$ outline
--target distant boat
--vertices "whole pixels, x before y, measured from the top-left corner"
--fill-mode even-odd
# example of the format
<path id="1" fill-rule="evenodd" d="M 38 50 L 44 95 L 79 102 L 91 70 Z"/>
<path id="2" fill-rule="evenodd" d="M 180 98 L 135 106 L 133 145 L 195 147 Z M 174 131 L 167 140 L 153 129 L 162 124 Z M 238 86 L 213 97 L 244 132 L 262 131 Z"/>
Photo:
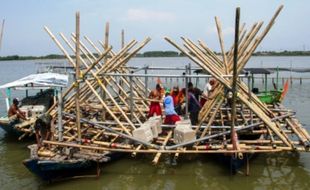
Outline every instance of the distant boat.
<path id="1" fill-rule="evenodd" d="M 42 114 L 46 112 L 55 102 L 55 97 L 56 92 L 62 88 L 67 86 L 68 82 L 68 77 L 69 76 L 55 73 L 44 73 L 40 74 L 33 74 L 15 81 L 0 86 L 0 90 L 6 89 L 6 93 L 2 93 L 5 98 L 6 102 L 6 107 L 8 111 L 12 101 L 11 90 L 21 90 L 26 91 L 26 96 L 20 101 L 21 103 L 19 109 L 25 113 L 25 116 L 30 120 L 26 121 L 18 120 L 10 121 L 7 115 L 0 117 L 0 127 L 4 130 L 9 134 L 17 136 L 21 138 L 27 135 L 31 136 L 33 133 L 33 124 L 37 117 Z M 33 90 L 38 91 L 36 95 L 32 96 L 27 95 L 29 90 Z"/>

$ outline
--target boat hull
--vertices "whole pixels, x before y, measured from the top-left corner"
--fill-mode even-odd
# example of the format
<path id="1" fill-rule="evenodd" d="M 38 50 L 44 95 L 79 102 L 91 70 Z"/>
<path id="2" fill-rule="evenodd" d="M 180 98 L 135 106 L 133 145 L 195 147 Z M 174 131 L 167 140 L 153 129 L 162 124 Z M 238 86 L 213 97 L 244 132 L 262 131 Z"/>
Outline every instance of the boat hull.
<path id="1" fill-rule="evenodd" d="M 70 178 L 80 176 L 84 176 L 97 169 L 101 163 L 97 163 L 96 161 L 89 160 L 83 159 L 85 160 L 73 160 L 75 161 L 69 160 L 58 161 L 46 160 L 42 160 L 35 158 L 31 158 L 23 161 L 23 163 L 28 170 L 40 178 L 46 181 L 52 181 L 63 180 L 67 178 Z M 111 153 L 106 156 L 109 158 L 107 162 L 102 163 L 102 164 L 115 160 L 119 158 L 124 154 L 120 153 Z M 98 173 L 94 172 L 91 174 L 97 174 Z"/>
<path id="2" fill-rule="evenodd" d="M 38 159 L 28 159 L 23 161 L 23 163 L 28 169 L 30 171 L 37 176 L 44 180 L 50 181 L 64 178 L 68 177 L 72 177 L 86 170 L 90 169 L 95 168 L 96 164 L 95 162 L 88 160 L 73 162 L 67 162 L 45 161 L 41 161 Z"/>
<path id="3" fill-rule="evenodd" d="M 233 155 L 229 155 L 219 154 L 217 155 L 217 159 L 221 165 L 222 165 L 226 168 L 228 168 L 231 174 L 234 175 L 245 165 L 247 164 L 247 160 L 249 161 L 255 157 L 257 155 L 253 153 L 244 153 L 243 155 L 243 159 L 238 158 Z"/>
<path id="4" fill-rule="evenodd" d="M 24 134 L 22 133 L 24 132 L 22 132 L 18 130 L 14 127 L 17 122 L 4 122 L 0 121 L 0 128 L 4 130 L 8 135 L 17 136 L 15 137 L 19 137 Z"/>

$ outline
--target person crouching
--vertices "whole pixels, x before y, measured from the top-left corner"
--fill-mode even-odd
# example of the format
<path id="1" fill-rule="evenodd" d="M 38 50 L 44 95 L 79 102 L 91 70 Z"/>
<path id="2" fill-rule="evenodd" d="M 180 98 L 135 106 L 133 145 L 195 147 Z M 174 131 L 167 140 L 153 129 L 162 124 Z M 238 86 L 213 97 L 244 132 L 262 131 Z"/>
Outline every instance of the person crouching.
<path id="1" fill-rule="evenodd" d="M 163 103 L 165 111 L 165 117 L 164 124 L 168 124 L 172 125 L 176 123 L 176 122 L 181 120 L 179 116 L 177 114 L 174 108 L 174 104 L 172 96 L 171 96 L 169 91 L 167 91 Z"/>
<path id="2" fill-rule="evenodd" d="M 54 129 L 54 120 L 50 114 L 45 113 L 45 114 L 40 115 L 38 118 L 35 122 L 34 126 L 36 138 L 38 149 L 42 147 L 42 144 L 44 140 L 49 140 L 52 138 Z"/>

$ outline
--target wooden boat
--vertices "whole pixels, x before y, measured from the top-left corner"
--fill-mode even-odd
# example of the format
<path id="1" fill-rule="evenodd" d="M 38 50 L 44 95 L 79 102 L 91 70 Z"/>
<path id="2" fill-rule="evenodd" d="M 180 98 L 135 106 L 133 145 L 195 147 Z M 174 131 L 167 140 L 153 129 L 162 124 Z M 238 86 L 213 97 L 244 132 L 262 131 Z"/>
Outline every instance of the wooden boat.
<path id="1" fill-rule="evenodd" d="M 275 90 L 271 90 L 271 91 L 260 92 L 257 96 L 261 101 L 267 104 L 271 104 L 280 102 L 281 94 L 282 94 L 282 90 L 280 91 Z"/>
<path id="2" fill-rule="evenodd" d="M 30 136 L 33 132 L 32 126 L 36 118 L 41 114 L 45 113 L 52 106 L 55 101 L 55 94 L 60 90 L 67 85 L 68 81 L 68 76 L 55 73 L 43 73 L 41 74 L 34 74 L 6 84 L 0 86 L 0 89 L 6 89 L 6 94 L 3 93 L 6 101 L 6 106 L 7 110 L 8 110 L 12 100 L 11 94 L 11 90 L 21 90 L 26 91 L 26 96 L 21 100 L 21 104 L 19 108 L 25 115 L 28 120 L 24 121 L 22 120 L 18 120 L 10 121 L 7 115 L 0 117 L 0 127 L 8 133 L 8 134 L 17 136 L 21 138 L 26 136 L 26 134 Z M 38 92 L 33 96 L 28 96 L 29 89 Z"/>
<path id="3" fill-rule="evenodd" d="M 91 155 L 86 152 L 81 152 L 69 153 L 72 155 L 64 155 L 66 154 L 58 155 L 50 155 L 54 153 L 47 151 L 37 151 L 37 145 L 32 145 L 28 146 L 31 152 L 31 157 L 23 161 L 23 163 L 28 170 L 37 176 L 46 181 L 54 181 L 77 177 L 83 177 L 87 176 L 94 177 L 99 176 L 100 172 L 100 165 L 119 158 L 124 154 L 120 153 L 115 153 L 107 152 L 104 154 L 91 154 Z M 97 171 L 91 175 L 86 175 L 93 171 Z"/>

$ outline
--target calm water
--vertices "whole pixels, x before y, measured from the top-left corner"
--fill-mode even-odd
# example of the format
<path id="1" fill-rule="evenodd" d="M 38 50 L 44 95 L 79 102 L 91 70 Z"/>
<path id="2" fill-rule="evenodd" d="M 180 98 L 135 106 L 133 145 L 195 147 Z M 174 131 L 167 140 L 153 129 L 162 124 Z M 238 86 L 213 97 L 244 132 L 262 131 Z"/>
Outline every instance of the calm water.
<path id="1" fill-rule="evenodd" d="M 229 171 L 207 156 L 190 157 L 179 161 L 177 167 L 169 165 L 164 159 L 157 167 L 151 164 L 151 158 L 142 156 L 134 159 L 125 158 L 103 167 L 100 178 L 86 178 L 47 184 L 31 174 L 22 164 L 22 161 L 28 157 L 29 153 L 26 147 L 32 142 L 18 142 L 13 138 L 9 137 L 0 128 L 0 189 L 225 189 L 296 189 L 309 189 L 310 183 L 310 153 L 294 154 L 289 153 L 283 154 L 270 154 L 260 155 L 251 161 L 250 170 L 250 176 L 243 175 L 242 172 L 234 176 L 229 175 Z M 287 106 L 297 111 L 297 115 L 301 122 L 306 126 L 308 131 L 310 131 L 310 119 L 308 110 L 310 106 L 310 79 L 299 86 L 299 80 L 293 83 L 284 103 Z M 5 83 L 35 72 L 37 66 L 34 63 L 39 61 L 14 61 L 10 62 L 0 62 L 0 85 Z M 280 67 L 310 67 L 310 57 L 253 57 L 247 66 Z M 141 66 L 145 65 L 160 66 L 183 66 L 189 62 L 189 59 L 179 58 L 141 58 L 131 60 L 130 65 Z M 0 111 L 1 115 L 5 114 L 4 100 L 0 94 Z M 304 74 L 292 73 L 293 78 L 295 76 L 310 77 L 310 74 Z M 15 93 L 14 96 L 22 96 L 22 93 Z M 182 85 L 182 81 L 174 81 L 180 85 Z M 261 81 L 256 81 L 257 85 L 261 86 Z M 282 75 L 290 75 L 291 73 L 282 73 Z M 65 61 L 58 60 L 59 64 Z M 54 62 L 52 60 L 43 62 Z M 200 81 L 201 86 L 204 81 Z"/>

